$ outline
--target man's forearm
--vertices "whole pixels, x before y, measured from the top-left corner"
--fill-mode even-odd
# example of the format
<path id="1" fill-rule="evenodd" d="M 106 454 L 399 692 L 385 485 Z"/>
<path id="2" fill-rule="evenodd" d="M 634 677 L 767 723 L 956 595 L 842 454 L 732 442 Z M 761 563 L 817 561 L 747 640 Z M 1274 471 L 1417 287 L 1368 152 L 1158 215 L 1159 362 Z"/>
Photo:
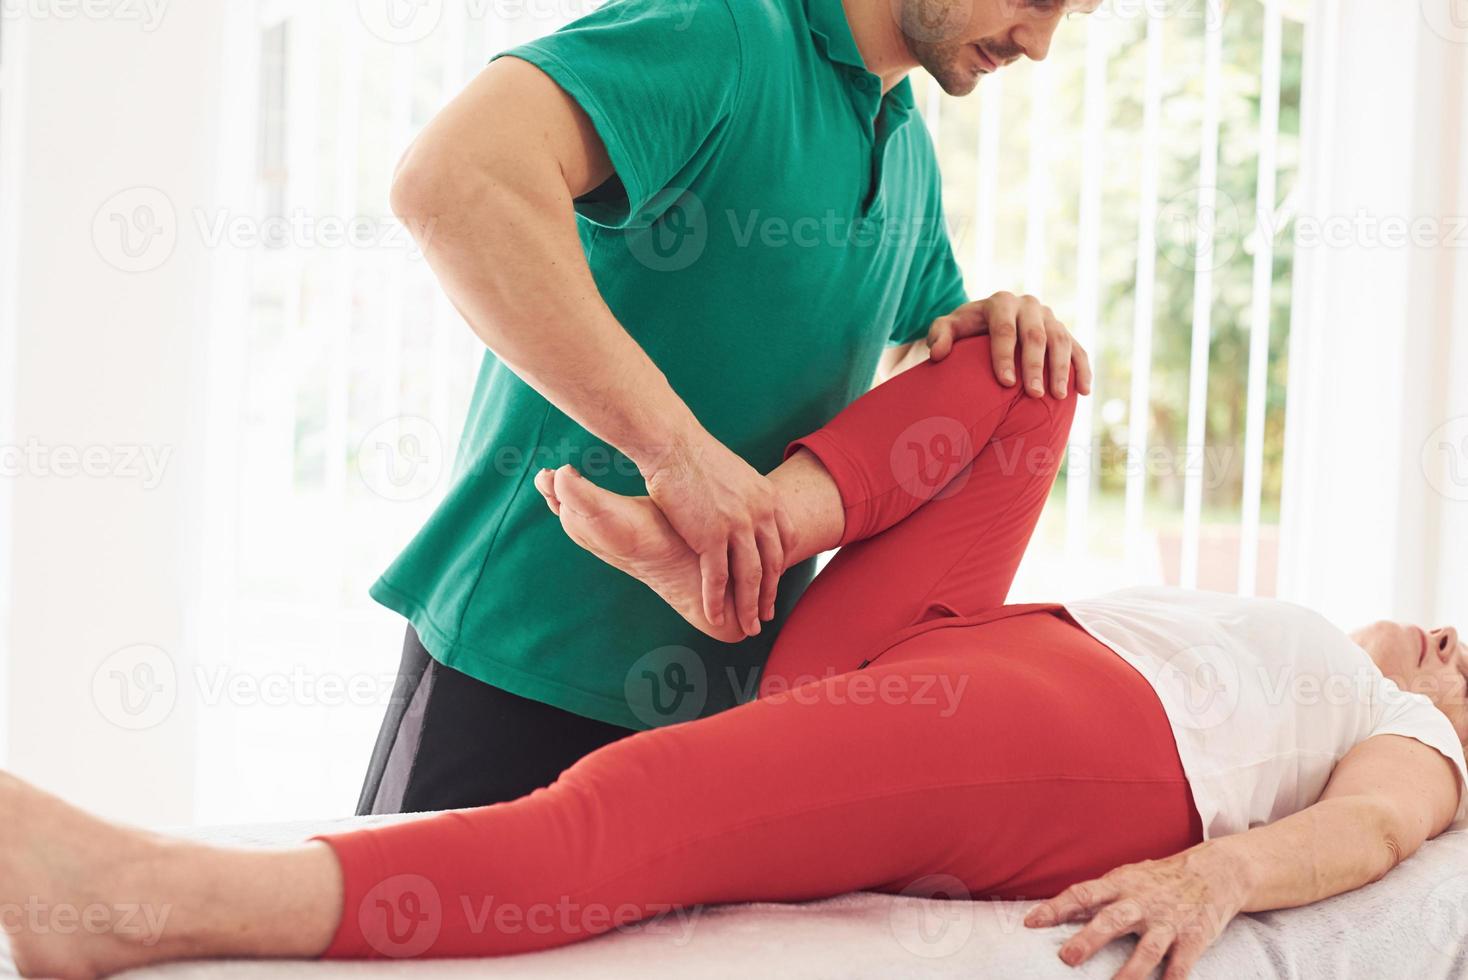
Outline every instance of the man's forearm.
<path id="1" fill-rule="evenodd" d="M 1212 848 L 1237 869 L 1245 881 L 1246 895 L 1242 911 L 1260 911 L 1301 906 L 1346 892 L 1380 879 L 1405 856 L 1389 809 L 1370 797 L 1356 796 L 1324 800 L 1274 823 L 1210 841 L 1201 847 Z"/>
<path id="2" fill-rule="evenodd" d="M 421 166 L 407 161 L 394 187 L 393 207 L 418 240 L 443 289 L 477 336 L 517 375 L 578 423 L 627 455 L 645 472 L 661 453 L 701 431 L 695 418 L 659 369 L 613 316 L 596 288 L 577 236 L 571 197 L 559 173 L 527 166 L 495 170 L 481 167 Z"/>

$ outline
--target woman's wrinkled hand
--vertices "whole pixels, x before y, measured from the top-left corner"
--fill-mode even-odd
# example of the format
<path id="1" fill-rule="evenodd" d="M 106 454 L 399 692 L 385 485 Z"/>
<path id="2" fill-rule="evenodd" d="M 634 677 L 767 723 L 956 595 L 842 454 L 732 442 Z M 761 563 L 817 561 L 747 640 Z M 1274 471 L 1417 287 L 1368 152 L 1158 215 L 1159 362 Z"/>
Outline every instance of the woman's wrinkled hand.
<path id="1" fill-rule="evenodd" d="M 1064 942 L 1059 951 L 1060 958 L 1072 967 L 1088 961 L 1097 951 L 1123 935 L 1137 935 L 1140 941 L 1114 980 L 1144 980 L 1166 958 L 1163 980 L 1182 980 L 1243 906 L 1247 890 L 1240 866 L 1222 850 L 1204 843 L 1167 858 L 1124 865 L 1096 879 L 1080 882 L 1029 910 L 1023 924 L 1034 929 L 1089 919 L 1089 923 Z"/>

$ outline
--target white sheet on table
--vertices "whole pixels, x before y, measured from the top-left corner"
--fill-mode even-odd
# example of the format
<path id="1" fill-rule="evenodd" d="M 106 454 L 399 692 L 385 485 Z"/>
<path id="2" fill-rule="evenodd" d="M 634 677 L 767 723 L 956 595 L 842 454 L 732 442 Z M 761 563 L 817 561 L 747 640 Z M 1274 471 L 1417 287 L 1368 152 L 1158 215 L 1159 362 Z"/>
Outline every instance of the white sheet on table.
<path id="1" fill-rule="evenodd" d="M 1132 941 L 1114 943 L 1082 968 L 1068 968 L 1055 957 L 1056 949 L 1079 925 L 1028 931 L 1019 923 L 1029 902 L 952 902 L 855 892 L 825 901 L 797 904 L 754 903 L 698 910 L 689 930 L 671 923 L 654 929 L 611 934 L 556 950 L 496 959 L 353 963 L 224 961 L 179 963 L 126 973 L 128 980 L 243 980 L 300 976 L 312 980 L 410 977 L 414 980 L 539 980 L 585 974 L 604 980 L 773 977 L 886 978 L 901 976 L 984 978 L 1110 978 L 1130 953 Z M 1468 828 L 1435 839 L 1379 883 L 1310 907 L 1239 917 L 1203 959 L 1194 975 L 1202 980 L 1233 980 L 1250 977 L 1339 978 L 1406 977 L 1452 980 L 1468 975 Z M 379 821 L 384 817 L 190 830 L 188 836 L 228 843 L 278 843 L 296 841 L 322 830 Z"/>

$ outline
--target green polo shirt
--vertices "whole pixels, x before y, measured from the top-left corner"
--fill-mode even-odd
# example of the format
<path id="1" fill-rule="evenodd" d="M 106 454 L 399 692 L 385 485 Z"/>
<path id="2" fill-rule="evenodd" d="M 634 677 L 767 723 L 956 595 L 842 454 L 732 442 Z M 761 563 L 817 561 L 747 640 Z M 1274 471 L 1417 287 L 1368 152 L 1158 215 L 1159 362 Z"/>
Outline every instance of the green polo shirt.
<path id="1" fill-rule="evenodd" d="M 930 322 L 966 300 L 942 218 L 940 181 L 932 146 L 905 80 L 886 94 L 862 62 L 839 0 L 614 0 L 552 35 L 502 53 L 538 65 L 586 111 L 605 145 L 617 176 L 576 204 L 580 238 L 601 296 L 708 430 L 762 473 L 777 465 L 787 442 L 816 429 L 869 387 L 882 347 L 922 337 Z M 531 483 L 538 468 L 572 463 L 597 484 L 624 495 L 646 492 L 635 467 L 487 355 L 474 392 L 450 489 L 434 515 L 372 588 L 372 597 L 408 618 L 436 660 L 499 688 L 612 724 L 641 729 L 714 713 L 751 698 L 782 622 L 814 573 L 810 562 L 783 577 L 775 621 L 741 644 L 721 644 L 692 629 L 648 588 L 583 551 L 566 536 Z"/>

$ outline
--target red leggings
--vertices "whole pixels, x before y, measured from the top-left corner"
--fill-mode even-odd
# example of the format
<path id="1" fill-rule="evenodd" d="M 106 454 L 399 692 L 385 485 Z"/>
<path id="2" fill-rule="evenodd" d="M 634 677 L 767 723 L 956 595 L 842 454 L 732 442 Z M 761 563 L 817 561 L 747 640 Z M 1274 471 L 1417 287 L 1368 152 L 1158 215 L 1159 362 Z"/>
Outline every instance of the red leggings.
<path id="1" fill-rule="evenodd" d="M 1201 828 L 1163 710 L 1144 678 L 1051 605 L 1001 606 L 1057 470 L 1076 399 L 1032 398 L 993 380 L 987 337 L 959 343 L 943 363 L 919 365 L 865 395 L 818 432 L 796 442 L 820 457 L 837 484 L 846 513 L 845 545 L 801 598 L 778 638 L 757 699 L 710 718 L 639 733 L 587 755 L 551 785 L 513 802 L 428 816 L 389 826 L 324 835 L 344 868 L 346 906 L 327 957 L 492 955 L 552 947 L 695 905 L 755 900 L 802 901 L 857 890 L 940 892 L 950 897 L 1040 898 L 1129 862 L 1172 854 L 1201 840 Z"/>

